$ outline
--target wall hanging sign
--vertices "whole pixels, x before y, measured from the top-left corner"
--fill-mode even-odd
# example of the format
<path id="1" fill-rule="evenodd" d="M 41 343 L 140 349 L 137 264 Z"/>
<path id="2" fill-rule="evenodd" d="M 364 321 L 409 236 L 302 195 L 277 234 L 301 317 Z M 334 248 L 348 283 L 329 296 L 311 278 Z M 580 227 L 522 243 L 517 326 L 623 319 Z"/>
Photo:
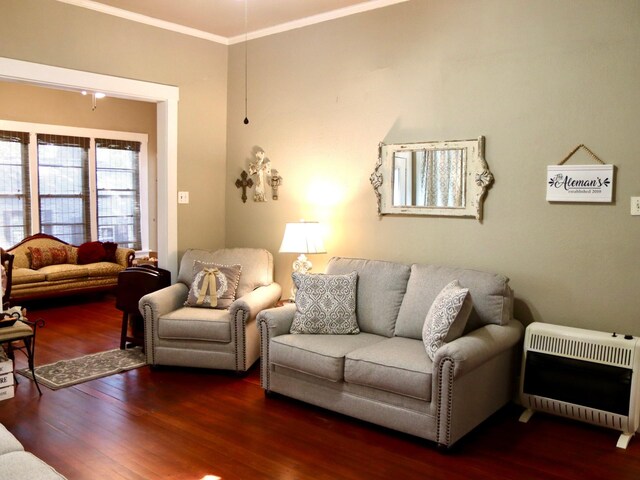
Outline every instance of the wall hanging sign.
<path id="1" fill-rule="evenodd" d="M 547 166 L 547 187 L 546 200 L 552 202 L 592 202 L 609 203 L 613 201 L 614 174 L 614 165 L 605 164 L 589 149 L 581 143 L 557 165 Z M 563 165 L 567 160 L 581 148 L 583 148 L 589 153 L 591 157 L 599 163 L 598 165 Z"/>

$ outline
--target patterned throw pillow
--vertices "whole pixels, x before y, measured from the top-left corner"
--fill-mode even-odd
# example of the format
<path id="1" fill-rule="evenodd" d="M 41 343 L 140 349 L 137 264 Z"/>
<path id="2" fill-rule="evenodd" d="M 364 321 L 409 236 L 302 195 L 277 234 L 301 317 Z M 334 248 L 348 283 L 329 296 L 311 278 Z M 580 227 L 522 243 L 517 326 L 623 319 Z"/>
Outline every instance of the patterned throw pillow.
<path id="1" fill-rule="evenodd" d="M 232 304 L 235 299 L 241 272 L 241 265 L 222 265 L 194 260 L 193 273 L 194 277 L 185 306 L 209 308 L 226 309 Z"/>
<path id="2" fill-rule="evenodd" d="M 472 304 L 468 289 L 460 287 L 459 281 L 455 280 L 443 288 L 434 301 L 427 314 L 423 328 L 422 336 L 428 356 L 433 360 L 436 352 L 445 343 L 450 342 L 461 336 L 463 332 L 472 309 Z"/>
<path id="3" fill-rule="evenodd" d="M 37 270 L 46 266 L 68 263 L 68 250 L 64 245 L 59 247 L 50 247 L 46 248 L 34 247 L 28 247 L 29 252 L 31 269 Z"/>
<path id="4" fill-rule="evenodd" d="M 293 273 L 292 277 L 297 289 L 295 300 L 296 310 L 291 328 L 289 333 L 324 334 L 356 334 L 360 332 L 356 315 L 356 293 L 357 273 L 353 272 L 345 275 L 307 274 Z"/>

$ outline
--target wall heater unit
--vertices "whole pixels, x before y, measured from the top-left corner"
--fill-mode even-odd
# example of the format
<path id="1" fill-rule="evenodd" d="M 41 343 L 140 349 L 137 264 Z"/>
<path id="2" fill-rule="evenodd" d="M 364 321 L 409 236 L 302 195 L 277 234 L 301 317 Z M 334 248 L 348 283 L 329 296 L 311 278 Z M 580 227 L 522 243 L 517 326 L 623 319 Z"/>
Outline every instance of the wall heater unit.
<path id="1" fill-rule="evenodd" d="M 640 339 L 627 335 L 606 333 L 534 322 L 526 328 L 520 385 L 520 399 L 525 409 L 519 420 L 526 423 L 536 410 L 576 419 L 622 431 L 617 444 L 618 448 L 626 448 L 632 436 L 639 427 L 640 413 L 638 372 L 640 368 Z"/>

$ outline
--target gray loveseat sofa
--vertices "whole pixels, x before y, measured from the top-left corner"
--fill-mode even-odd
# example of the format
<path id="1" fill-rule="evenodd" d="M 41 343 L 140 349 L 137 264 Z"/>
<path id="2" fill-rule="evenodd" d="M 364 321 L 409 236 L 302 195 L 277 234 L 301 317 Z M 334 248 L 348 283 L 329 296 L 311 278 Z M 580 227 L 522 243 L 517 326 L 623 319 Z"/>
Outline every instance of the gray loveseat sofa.
<path id="1" fill-rule="evenodd" d="M 313 334 L 291 334 L 290 330 L 296 308 L 293 304 L 263 311 L 257 316 L 261 339 L 261 385 L 267 392 L 275 392 L 364 420 L 430 440 L 449 447 L 513 398 L 524 326 L 513 318 L 513 293 L 505 276 L 466 269 L 428 265 L 408 265 L 380 261 L 332 257 L 326 269 L 326 274 L 346 274 L 357 271 L 356 312 L 360 333 L 348 335 Z M 429 309 L 442 288 L 455 279 L 468 290 L 473 306 L 463 335 L 437 349 L 433 362 L 428 356 L 422 338 L 422 328 Z"/>
<path id="2" fill-rule="evenodd" d="M 53 468 L 32 454 L 25 451 L 21 443 L 0 423 L 0 480 L 43 480 L 66 479 Z"/>

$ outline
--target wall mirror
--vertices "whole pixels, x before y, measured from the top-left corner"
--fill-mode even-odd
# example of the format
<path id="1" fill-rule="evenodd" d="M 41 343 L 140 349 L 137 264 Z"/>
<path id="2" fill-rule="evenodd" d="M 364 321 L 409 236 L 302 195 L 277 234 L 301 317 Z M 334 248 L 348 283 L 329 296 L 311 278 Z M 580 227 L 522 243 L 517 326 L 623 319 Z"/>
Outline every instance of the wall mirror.
<path id="1" fill-rule="evenodd" d="M 482 219 L 482 203 L 487 190 L 493 181 L 493 177 L 484 158 L 484 136 L 474 140 L 412 143 L 404 144 L 388 144 L 380 143 L 378 159 L 374 172 L 369 176 L 377 198 L 379 215 L 425 215 L 475 217 L 478 221 Z"/>

